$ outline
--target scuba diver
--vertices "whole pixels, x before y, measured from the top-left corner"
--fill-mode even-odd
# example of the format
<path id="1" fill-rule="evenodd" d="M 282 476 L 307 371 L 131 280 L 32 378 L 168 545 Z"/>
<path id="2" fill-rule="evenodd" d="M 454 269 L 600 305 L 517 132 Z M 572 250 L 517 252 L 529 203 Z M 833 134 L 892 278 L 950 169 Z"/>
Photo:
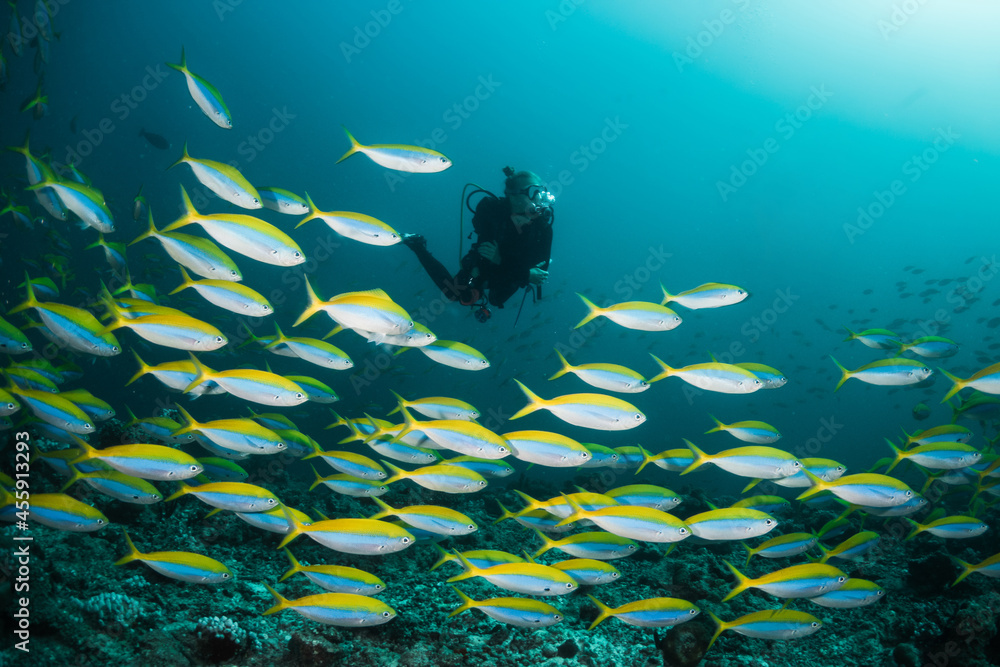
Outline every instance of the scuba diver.
<path id="1" fill-rule="evenodd" d="M 511 167 L 504 167 L 506 179 L 503 199 L 479 187 L 464 198 L 464 206 L 473 212 L 473 227 L 477 237 L 470 250 L 462 259 L 460 271 L 453 277 L 443 264 L 428 252 L 426 238 L 418 234 L 402 234 L 402 243 L 411 248 L 430 277 L 446 298 L 475 308 L 476 320 L 486 322 L 491 316 L 489 305 L 500 308 L 519 288 L 537 289 L 537 297 L 541 297 L 541 285 L 547 281 L 551 247 L 554 197 L 536 174 L 528 171 L 515 172 Z M 478 192 L 486 195 L 473 210 L 468 200 Z"/>

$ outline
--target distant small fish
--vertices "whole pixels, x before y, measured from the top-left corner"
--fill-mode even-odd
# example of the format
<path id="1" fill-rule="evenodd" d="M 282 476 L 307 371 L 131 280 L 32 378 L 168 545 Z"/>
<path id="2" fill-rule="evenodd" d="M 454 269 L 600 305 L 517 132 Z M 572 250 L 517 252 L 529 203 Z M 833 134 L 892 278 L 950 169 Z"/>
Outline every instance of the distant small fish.
<path id="1" fill-rule="evenodd" d="M 138 136 L 145 138 L 148 143 L 154 147 L 161 150 L 167 150 L 170 146 L 170 142 L 162 136 L 154 133 L 148 132 L 143 128 L 139 132 Z"/>

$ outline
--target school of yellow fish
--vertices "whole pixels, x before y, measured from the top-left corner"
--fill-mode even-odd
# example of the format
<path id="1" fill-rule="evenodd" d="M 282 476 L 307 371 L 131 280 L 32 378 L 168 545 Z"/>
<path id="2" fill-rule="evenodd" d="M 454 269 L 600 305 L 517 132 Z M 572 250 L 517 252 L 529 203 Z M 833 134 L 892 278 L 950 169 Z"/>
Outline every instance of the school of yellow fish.
<path id="1" fill-rule="evenodd" d="M 203 412 L 178 406 L 180 419 L 129 416 L 144 442 L 97 448 L 87 440 L 116 410 L 86 389 L 63 389 L 84 374 L 68 355 L 121 356 L 129 335 L 177 352 L 173 361 L 150 366 L 133 350 L 137 370 L 129 385 L 150 375 L 169 390 L 193 396 L 231 394 L 255 409 L 337 401 L 336 391 L 319 379 L 248 369 L 213 370 L 198 356 L 230 344 L 217 326 L 161 304 L 150 288 L 127 279 L 86 309 L 61 303 L 59 286 L 49 277 L 25 275 L 23 300 L 0 318 L 0 349 L 13 357 L 0 398 L 4 428 L 25 428 L 69 447 L 35 455 L 67 477 L 59 493 L 31 492 L 29 510 L 18 503 L 25 489 L 5 474 L 2 482 L 4 520 L 27 519 L 55 530 L 93 532 L 110 525 L 99 509 L 65 493 L 80 480 L 105 496 L 131 503 L 183 502 L 188 494 L 219 512 L 232 512 L 254 527 L 277 534 L 290 569 L 268 589 L 274 599 L 265 616 L 290 609 L 315 622 L 360 628 L 389 622 L 398 612 L 375 597 L 392 584 L 360 569 L 337 565 L 337 552 L 385 556 L 431 541 L 441 556 L 432 571 L 451 563 L 450 584 L 477 577 L 520 596 L 475 600 L 454 586 L 459 603 L 450 616 L 477 609 L 500 623 L 539 628 L 564 620 L 559 608 L 541 600 L 621 580 L 611 561 L 635 554 L 639 542 L 668 545 L 667 554 L 687 540 L 737 541 L 747 553 L 743 566 L 727 562 L 735 583 L 722 603 L 753 587 L 784 603 L 725 621 L 706 611 L 717 627 L 712 643 L 727 629 L 753 638 L 790 639 L 810 635 L 822 626 L 816 615 L 785 607 L 799 597 L 828 608 L 853 608 L 875 603 L 885 594 L 879 583 L 850 577 L 830 561 L 860 559 L 880 543 L 878 531 L 862 531 L 829 548 L 819 542 L 843 530 L 852 511 L 876 517 L 908 517 L 932 505 L 921 494 L 933 482 L 972 488 L 968 513 L 947 515 L 942 507 L 912 525 L 911 539 L 924 532 L 942 540 L 974 537 L 989 529 L 976 515 L 997 493 L 998 459 L 988 446 L 970 444 L 972 431 L 956 424 L 941 425 L 886 444 L 891 457 L 853 475 L 834 459 L 796 457 L 775 445 L 782 433 L 763 421 L 715 422 L 707 433 L 724 432 L 746 444 L 712 453 L 693 443 L 654 454 L 638 446 L 613 449 L 537 429 L 497 433 L 478 423 L 478 409 L 457 397 L 402 397 L 390 414 L 335 417 L 351 449 L 326 449 L 278 412 L 202 421 Z M 710 464 L 747 481 L 744 493 L 762 481 L 799 492 L 798 502 L 844 504 L 843 515 L 818 533 L 787 533 L 748 545 L 775 530 L 787 498 L 763 494 L 681 519 L 672 513 L 684 500 L 666 487 L 644 484 L 626 485 L 599 493 L 584 489 L 540 501 L 518 491 L 525 504 L 515 512 L 505 508 L 496 522 L 512 519 L 531 529 L 541 547 L 532 555 L 441 548 L 438 541 L 480 530 L 472 519 L 441 504 L 394 507 L 380 497 L 405 480 L 429 490 L 450 494 L 483 492 L 491 480 L 513 474 L 512 458 L 538 467 L 644 469 L 649 464 L 683 476 Z M 182 282 L 171 294 L 190 289 L 219 309 L 219 324 L 234 314 L 271 317 L 275 308 L 247 284 L 229 252 L 269 264 L 294 267 L 307 259 L 290 234 L 249 213 L 201 213 L 181 186 L 182 215 L 159 229 L 141 193 L 132 214 L 149 229 L 128 244 L 154 239 L 178 265 Z M 483 354 L 464 343 L 440 339 L 377 285 L 324 298 L 305 280 L 306 300 L 293 325 L 324 313 L 338 332 L 349 330 L 375 344 L 418 349 L 435 362 L 456 370 L 479 371 L 491 365 Z M 229 165 L 189 154 L 186 144 L 175 166 L 186 165 L 201 184 L 227 203 L 250 211 L 262 208 L 301 218 L 294 227 L 319 219 L 344 238 L 377 246 L 395 245 L 401 237 L 391 226 L 364 213 L 320 210 L 310 196 L 275 187 L 256 187 Z M 777 390 L 787 382 L 781 371 L 762 364 L 709 361 L 675 367 L 653 356 L 661 371 L 651 378 L 614 363 L 571 364 L 559 351 L 551 380 L 570 375 L 600 391 L 623 394 L 647 391 L 653 383 L 673 376 L 704 391 L 738 394 Z M 33 154 L 27 141 L 13 150 L 24 156 L 28 185 L 23 194 L 59 221 L 77 220 L 92 229 L 114 275 L 127 275 L 126 245 L 111 239 L 116 224 L 100 190 L 80 171 L 57 175 L 45 160 Z M 279 454 L 324 461 L 332 470 L 314 468 L 315 482 L 343 495 L 372 499 L 370 518 L 311 517 L 254 483 L 239 462 Z M 891 355 L 851 371 L 843 367 L 838 389 L 850 378 L 874 385 L 904 386 L 922 382 L 933 372 L 925 360 L 954 355 L 958 344 L 938 336 L 906 341 L 889 330 L 849 331 L 849 339 Z M 749 296 L 740 286 L 708 283 L 673 295 L 664 289 L 662 303 L 633 301 L 600 306 L 579 294 L 586 311 L 577 328 L 601 316 L 626 329 L 667 332 L 683 323 L 670 304 L 689 310 L 734 306 Z M 632 429 L 647 417 L 628 401 L 606 393 L 558 393 L 516 381 L 527 402 L 511 419 L 546 410 L 563 422 L 599 432 Z M 231 569 L 208 554 L 139 550 L 126 532 L 120 566 L 138 560 L 166 577 L 195 584 L 222 584 L 234 577 Z M 610 617 L 645 628 L 671 627 L 695 618 L 702 610 L 686 600 L 664 597 L 636 600 L 613 609 L 589 594 L 599 613 L 590 630 Z M 247 344 L 336 373 L 354 367 L 347 353 L 323 339 L 289 336 L 276 326 L 274 336 L 250 336 Z M 349 148 L 341 160 L 359 152 L 385 169 L 427 174 L 446 170 L 452 161 L 437 151 L 399 144 L 361 144 L 348 132 Z M 229 130 L 235 123 L 217 88 L 189 69 L 184 51 L 178 64 L 193 102 L 217 126 Z M 954 384 L 944 400 L 965 389 L 1000 395 L 1000 363 L 964 379 L 946 373 Z M 329 564 L 302 566 L 288 547 L 302 535 L 330 549 Z M 323 592 L 289 601 L 274 586 L 300 572 Z M 1000 553 L 973 564 L 957 561 L 956 584 L 972 573 L 1000 577 Z M 753 557 L 803 560 L 752 579 L 741 572 Z M 887 473 L 906 461 L 928 475 L 921 493 Z M 42 339 L 62 350 L 68 361 L 54 364 L 34 352 Z M 552 549 L 572 557 L 546 565 L 536 560 Z M 9 417 L 23 408 L 28 416 L 15 426 Z M 3 213 L 27 215 L 12 200 Z M 210 455 L 193 456 L 195 443 Z"/>

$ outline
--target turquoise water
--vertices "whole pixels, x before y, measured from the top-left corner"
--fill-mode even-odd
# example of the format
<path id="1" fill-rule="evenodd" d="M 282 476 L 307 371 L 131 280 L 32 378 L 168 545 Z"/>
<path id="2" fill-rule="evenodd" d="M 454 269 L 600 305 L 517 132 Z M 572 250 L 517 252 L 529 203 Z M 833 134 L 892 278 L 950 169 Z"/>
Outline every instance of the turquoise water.
<path id="1" fill-rule="evenodd" d="M 927 362 L 964 378 L 997 361 L 996 205 L 1000 52 L 993 29 L 999 9 L 986 2 L 660 2 L 346 3 L 218 1 L 168 3 L 51 3 L 56 33 L 48 63 L 33 69 L 31 44 L 19 59 L 5 43 L 8 77 L 2 100 L 4 145 L 19 145 L 30 128 L 31 150 L 58 164 L 74 163 L 103 191 L 118 228 L 108 239 L 126 243 L 146 229 L 129 211 L 140 185 L 160 228 L 179 216 L 181 183 L 204 212 L 236 211 L 200 186 L 185 165 L 170 169 L 186 142 L 192 155 L 232 163 L 254 184 L 308 193 L 323 210 L 361 211 L 428 239 L 429 249 L 453 271 L 469 241 L 458 231 L 462 188 L 468 182 L 501 193 L 504 165 L 536 172 L 556 196 L 552 263 L 541 301 L 517 294 L 484 325 L 466 307 L 444 302 L 407 248 L 370 246 L 338 237 L 317 220 L 292 231 L 298 219 L 268 211 L 251 212 L 289 232 L 310 261 L 287 270 L 235 256 L 249 285 L 269 297 L 286 334 L 305 306 L 304 274 L 324 299 L 345 291 L 381 288 L 441 338 L 465 342 L 487 354 L 492 368 L 472 374 L 436 365 L 413 350 L 398 358 L 350 333 L 331 339 L 355 360 L 355 370 L 336 374 L 267 354 L 277 373 L 314 375 L 338 391 L 340 415 L 385 414 L 394 404 L 390 389 L 409 397 L 444 395 L 471 401 L 497 433 L 534 427 L 613 447 L 639 444 L 654 453 L 693 440 L 712 453 L 739 444 L 724 434 L 703 435 L 713 421 L 764 420 L 782 431 L 778 446 L 798 456 L 832 457 L 858 473 L 891 453 L 883 438 L 951 421 L 951 409 L 939 402 L 952 384 L 939 372 L 921 387 L 876 387 L 853 380 L 833 394 L 839 374 L 830 356 L 852 369 L 887 355 L 845 339 L 844 329 L 889 328 L 905 339 L 942 334 L 962 345 L 958 356 Z M 643 427 L 618 433 L 572 427 L 545 413 L 505 423 L 525 402 L 513 376 L 544 397 L 590 390 L 576 378 L 545 381 L 558 367 L 552 348 L 563 350 L 573 363 L 611 362 L 651 376 L 660 371 L 649 352 L 675 367 L 718 360 L 768 364 L 788 376 L 787 386 L 742 397 L 702 392 L 673 377 L 627 399 L 648 416 Z M 4 217 L 2 302 L 6 310 L 23 300 L 23 272 L 54 277 L 47 253 L 70 258 L 63 303 L 83 304 L 111 276 L 98 250 L 82 250 L 97 234 L 54 220 L 27 231 Z M 675 331 L 643 333 L 608 323 L 573 331 L 586 312 L 576 291 L 601 304 L 630 300 L 661 301 L 660 283 L 673 294 L 707 282 L 732 283 L 750 291 L 750 299 L 729 308 L 678 312 L 684 321 Z M 136 368 L 128 352 L 112 359 L 82 359 L 83 386 L 115 406 L 146 417 L 175 398 L 150 377 L 124 388 Z M 335 165 L 349 145 L 341 125 L 363 142 L 416 144 L 445 153 L 455 165 L 439 174 L 392 173 L 360 155 Z M 262 367 L 266 356 L 254 349 L 236 351 L 241 322 L 186 292 L 164 302 L 211 322 L 233 340 L 223 351 L 202 357 L 212 368 Z M 219 88 L 234 119 L 234 129 L 222 130 L 200 113 L 180 75 L 163 64 L 177 62 L 183 45 L 190 68 Z M 149 241 L 128 248 L 132 276 L 165 294 L 179 284 L 179 274 L 156 243 Z M 43 212 L 25 190 L 22 157 L 5 151 L 0 166 L 4 187 L 37 215 Z M 285 412 L 329 450 L 337 440 L 321 429 L 331 420 L 324 407 L 308 403 Z M 246 403 L 232 397 L 206 397 L 189 407 L 200 421 L 245 414 Z M 714 469 L 691 482 L 709 497 L 737 494 L 741 481 Z M 122 330 L 119 341 L 151 363 L 180 359 L 183 353 L 150 345 Z M 42 71 L 49 112 L 38 121 L 17 109 L 37 86 Z M 535 468 L 519 479 L 569 482 L 574 472 Z M 321 337 L 330 326 L 318 315 L 294 334 Z M 991 424 L 963 422 L 973 428 L 978 448 L 996 433 Z M 991 556 L 997 542 L 983 539 L 966 558 Z M 170 147 L 158 150 L 139 135 L 141 129 L 163 136 Z M 662 471 L 646 481 L 673 487 L 680 479 Z M 313 474 L 298 463 L 288 474 L 299 485 Z M 59 230 L 72 249 L 57 250 L 47 229 Z M 271 334 L 271 322 L 247 321 L 257 335 Z M 931 417 L 918 423 L 911 411 L 923 401 Z M 35 5 L 21 1 L 16 7 L 27 21 Z M 917 489 L 924 479 L 911 470 L 904 477 Z"/>

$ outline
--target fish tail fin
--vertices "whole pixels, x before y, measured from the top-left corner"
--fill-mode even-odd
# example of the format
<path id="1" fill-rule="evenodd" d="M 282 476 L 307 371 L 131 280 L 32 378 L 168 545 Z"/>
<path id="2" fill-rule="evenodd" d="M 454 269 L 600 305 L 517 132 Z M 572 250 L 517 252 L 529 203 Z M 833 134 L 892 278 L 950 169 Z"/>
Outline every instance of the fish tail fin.
<path id="1" fill-rule="evenodd" d="M 27 157 L 30 153 L 30 128 L 26 133 L 25 137 L 25 141 L 23 146 L 13 146 L 7 147 L 7 150 L 14 152 L 19 153 Z"/>
<path id="2" fill-rule="evenodd" d="M 952 556 L 951 559 L 955 564 L 963 568 L 963 571 L 949 587 L 953 587 L 959 583 L 975 571 L 976 568 L 972 565 L 959 559 L 956 557 Z"/>
<path id="3" fill-rule="evenodd" d="M 660 281 L 659 285 L 663 294 L 663 298 L 660 305 L 665 305 L 674 299 L 675 295 L 670 294 L 662 284 Z"/>
<path id="4" fill-rule="evenodd" d="M 857 334 L 847 327 L 843 327 L 848 334 L 848 337 L 841 342 L 846 342 L 851 341 L 857 339 Z"/>
<path id="5" fill-rule="evenodd" d="M 406 478 L 408 475 L 407 471 L 400 468 L 387 461 L 383 460 L 382 464 L 393 474 L 385 480 L 384 484 L 387 485 Z"/>
<path id="6" fill-rule="evenodd" d="M 737 581 L 733 588 L 722 600 L 723 603 L 735 597 L 747 589 L 751 580 L 743 574 L 727 561 L 724 561 L 724 563 L 735 577 Z"/>
<path id="7" fill-rule="evenodd" d="M 167 294 L 169 295 L 173 295 L 185 289 L 194 285 L 195 283 L 187 272 L 183 266 L 179 266 L 182 278 L 182 283 L 176 288 L 172 291 Z"/>
<path id="8" fill-rule="evenodd" d="M 904 456 L 903 451 L 899 449 L 896 445 L 886 438 L 885 441 L 893 451 L 895 455 L 894 459 L 885 472 L 886 475 L 899 464 L 903 460 Z"/>
<path id="9" fill-rule="evenodd" d="M 747 552 L 747 556 L 745 562 L 744 567 L 748 567 L 752 558 L 757 552 L 756 550 L 748 545 L 741 541 L 739 543 Z"/>
<path id="10" fill-rule="evenodd" d="M 80 447 L 80 455 L 67 463 L 74 465 L 84 461 L 90 460 L 99 456 L 99 452 L 88 443 L 74 434 L 71 434 L 75 443 Z"/>
<path id="11" fill-rule="evenodd" d="M 456 559 L 452 555 L 445 550 L 437 543 L 433 543 L 433 545 L 439 553 L 440 557 L 432 566 L 429 571 L 433 571 L 450 561 Z"/>
<path id="12" fill-rule="evenodd" d="M 526 406 L 518 411 L 510 417 L 511 420 L 519 418 L 536 411 L 545 408 L 545 400 L 535 394 L 527 387 L 517 379 L 514 380 L 525 395 L 529 402 Z"/>
<path id="13" fill-rule="evenodd" d="M 290 550 L 286 547 L 284 551 L 290 562 L 290 567 L 278 580 L 279 583 L 285 580 L 296 573 L 302 571 L 302 567 Z"/>
<path id="14" fill-rule="evenodd" d="M 716 626 L 716 629 L 708 645 L 705 650 L 707 652 L 719 637 L 729 626 L 728 624 L 720 619 L 707 609 L 706 612 Z"/>
<path id="15" fill-rule="evenodd" d="M 605 620 L 613 615 L 614 610 L 603 603 L 593 596 L 588 594 L 587 597 L 598 607 L 599 613 L 598 617 L 594 620 L 588 628 L 588 631 L 593 629 Z"/>
<path id="16" fill-rule="evenodd" d="M 913 539 L 921 532 L 926 529 L 926 526 L 919 523 L 908 517 L 903 517 L 907 522 L 911 524 L 912 528 L 911 532 L 907 536 L 903 541 L 908 541 Z"/>
<path id="17" fill-rule="evenodd" d="M 671 367 L 656 356 L 656 355 L 650 354 L 661 368 L 661 372 L 646 381 L 650 384 L 675 374 L 675 369 Z"/>
<path id="18" fill-rule="evenodd" d="M 963 380 L 943 369 L 939 369 L 947 378 L 953 382 L 953 386 L 944 397 L 941 401 L 942 403 L 947 401 L 953 396 L 966 386 L 967 381 Z"/>
<path id="19" fill-rule="evenodd" d="M 185 49 L 182 45 L 181 60 L 180 64 L 166 63 L 168 67 L 183 73 L 187 71 Z"/>
<path id="20" fill-rule="evenodd" d="M 196 370 L 196 375 L 189 384 L 185 388 L 183 393 L 188 393 L 209 379 L 210 370 L 206 367 L 196 358 L 194 354 L 189 352 L 190 359 Z"/>
<path id="21" fill-rule="evenodd" d="M 547 536 L 537 528 L 533 528 L 534 531 L 543 542 L 543 546 L 534 553 L 533 558 L 537 558 L 551 549 L 556 546 L 556 542 Z"/>
<path id="22" fill-rule="evenodd" d="M 404 419 L 404 426 L 391 438 L 390 442 L 394 443 L 399 442 L 407 435 L 412 432 L 420 430 L 420 422 L 413 417 L 409 410 L 405 407 L 400 407 L 400 411 Z M 381 435 L 385 434 L 387 430 L 380 428 L 376 428 L 371 435 L 364 439 L 366 443 L 377 438 Z M 366 413 L 365 415 L 375 428 L 375 420 Z"/>
<path id="23" fill-rule="evenodd" d="M 465 594 L 455 586 L 450 586 L 460 597 L 462 604 L 456 609 L 449 613 L 448 617 L 450 618 L 460 614 L 473 608 L 474 608 L 477 602 Z"/>
<path id="24" fill-rule="evenodd" d="M 245 320 L 242 324 L 243 328 L 247 335 L 247 339 L 239 345 L 237 346 L 237 350 L 241 349 L 255 342 L 259 342 L 260 338 L 255 335 Z"/>
<path id="25" fill-rule="evenodd" d="M 310 492 L 323 482 L 323 478 L 315 467 L 311 465 L 311 468 L 315 475 L 315 479 L 309 488 Z M 313 458 L 319 455 L 320 452 L 318 450 L 306 455 L 303 459 L 308 458 Z"/>
<path id="26" fill-rule="evenodd" d="M 725 430 L 727 425 L 723 423 L 713 416 L 714 415 L 709 414 L 709 416 L 716 425 L 716 426 L 705 432 L 705 434 L 708 434 Z"/>
<path id="27" fill-rule="evenodd" d="M 387 416 L 394 414 L 398 412 L 403 408 L 408 407 L 407 401 L 400 395 L 396 392 L 390 389 L 390 391 L 397 400 L 397 406 L 387 413 Z"/>
<path id="28" fill-rule="evenodd" d="M 319 217 L 319 213 L 321 213 L 312 200 L 308 192 L 304 193 L 309 210 L 309 211 L 303 219 L 297 223 L 295 227 L 296 229 L 308 222 Z"/>
<path id="29" fill-rule="evenodd" d="M 182 203 L 184 211 L 182 216 L 159 231 L 163 232 L 169 232 L 192 223 L 198 220 L 200 214 L 193 204 L 185 188 L 181 184 L 180 188 L 182 197 Z"/>
<path id="30" fill-rule="evenodd" d="M 190 157 L 187 147 L 187 142 L 185 141 L 183 149 L 182 157 L 176 161 L 167 168 L 168 170 L 173 168 L 186 162 Z M 185 191 L 185 197 L 187 196 Z M 188 205 L 190 202 L 188 200 Z M 183 192 L 183 185 L 182 190 Z"/>
<path id="31" fill-rule="evenodd" d="M 514 518 L 517 516 L 508 509 L 501 503 L 497 501 L 502 513 L 500 517 L 494 520 L 491 525 L 495 525 L 503 521 L 509 519 Z"/>
<path id="32" fill-rule="evenodd" d="M 574 367 L 569 363 L 561 352 L 557 348 L 555 351 L 561 364 L 561 369 L 547 379 L 550 381 L 554 380 L 564 375 L 573 371 Z"/>
<path id="33" fill-rule="evenodd" d="M 580 298 L 588 309 L 588 313 L 580 322 L 575 325 L 574 329 L 579 328 L 602 314 L 602 309 L 588 299 L 584 295 L 577 293 Z"/>
<path id="34" fill-rule="evenodd" d="M 578 521 L 585 518 L 587 513 L 578 503 L 566 494 L 562 494 L 568 505 L 571 507 L 572 511 L 569 515 L 556 524 L 557 527 L 567 525 Z"/>
<path id="35" fill-rule="evenodd" d="M 135 425 L 139 420 L 129 406 L 127 404 L 124 406 L 130 420 L 125 424 L 124 428 L 128 428 Z"/>
<path id="36" fill-rule="evenodd" d="M 120 566 L 141 558 L 143 554 L 137 550 L 125 529 L 123 529 L 123 532 L 128 550 L 128 554 L 123 557 L 114 563 L 115 566 Z"/>
<path id="37" fill-rule="evenodd" d="M 125 387 L 133 383 L 151 370 L 151 367 L 142 360 L 134 349 L 132 351 L 135 358 L 139 365 L 139 369 L 126 384 Z"/>
<path id="38" fill-rule="evenodd" d="M 513 514 L 508 518 L 516 518 L 524 515 L 525 513 L 533 511 L 541 507 L 541 503 L 535 499 L 523 492 L 515 489 L 515 493 L 526 503 L 526 506 L 517 512 Z"/>
<path id="39" fill-rule="evenodd" d="M 155 226 L 151 211 L 147 215 L 148 225 L 148 229 L 133 240 L 127 246 L 131 246 L 147 238 L 155 238 L 159 233 Z"/>
<path id="40" fill-rule="evenodd" d="M 683 439 L 685 444 L 694 456 L 693 462 L 686 467 L 681 473 L 681 475 L 688 474 L 706 463 L 711 462 L 711 456 L 708 455 L 687 439 Z"/>
<path id="41" fill-rule="evenodd" d="M 346 127 L 342 126 L 345 133 L 351 144 L 350 148 L 337 160 L 337 163 L 341 162 L 360 150 L 363 146 L 355 138 Z"/>
<path id="42" fill-rule="evenodd" d="M 305 532 L 305 527 L 294 515 L 286 505 L 281 504 L 281 508 L 290 526 L 290 530 L 278 546 L 278 550 L 284 547 L 299 535 Z"/>
<path id="43" fill-rule="evenodd" d="M 27 272 L 25 272 L 25 279 L 26 297 L 25 301 L 9 310 L 7 314 L 13 314 L 30 308 L 37 307 L 39 303 L 34 292 L 30 278 Z"/>
<path id="44" fill-rule="evenodd" d="M 742 489 L 741 494 L 745 494 L 763 480 L 760 478 L 754 478 Z"/>
<path id="45" fill-rule="evenodd" d="M 262 582 L 265 587 L 275 599 L 276 604 L 262 613 L 263 616 L 270 615 L 284 610 L 291 607 L 291 602 L 266 583 Z"/>
<path id="46" fill-rule="evenodd" d="M 655 455 L 655 456 L 643 448 L 640 448 L 642 452 L 643 456 L 642 461 L 635 474 L 637 475 L 650 463 L 655 463 L 655 461 L 660 460 L 660 454 Z"/>
<path id="47" fill-rule="evenodd" d="M 182 481 L 179 489 L 168 497 L 164 499 L 164 502 L 169 502 L 188 494 L 194 489 Z"/>
<path id="48" fill-rule="evenodd" d="M 479 576 L 481 570 L 473 564 L 462 554 L 456 550 L 453 550 L 453 554 L 461 563 L 464 567 L 465 571 L 448 579 L 446 583 L 452 583 Z"/>
<path id="49" fill-rule="evenodd" d="M 79 471 L 77 467 L 73 465 L 69 465 L 71 472 L 71 476 L 63 485 L 59 490 L 59 493 L 63 493 L 74 484 L 85 477 L 85 475 Z"/>
<path id="50" fill-rule="evenodd" d="M 834 390 L 836 392 L 851 376 L 850 371 L 843 366 L 831 355 L 831 359 L 835 364 L 841 372 L 841 377 L 836 386 Z"/>
<path id="51" fill-rule="evenodd" d="M 813 485 L 796 497 L 796 500 L 803 500 L 813 496 L 828 488 L 828 484 L 822 479 L 818 477 L 804 467 L 802 469 L 803 474 L 811 481 Z"/>
<path id="52" fill-rule="evenodd" d="M 293 327 L 296 327 L 307 320 L 313 315 L 321 310 L 323 302 L 319 298 L 308 279 L 308 276 L 302 276 L 307 290 L 308 301 L 308 305 L 298 319 L 293 323 Z"/>
<path id="53" fill-rule="evenodd" d="M 379 498 L 373 496 L 372 499 L 379 507 L 381 511 L 367 518 L 372 519 L 379 519 L 390 516 L 394 516 L 397 514 L 396 510 L 383 501 Z"/>

